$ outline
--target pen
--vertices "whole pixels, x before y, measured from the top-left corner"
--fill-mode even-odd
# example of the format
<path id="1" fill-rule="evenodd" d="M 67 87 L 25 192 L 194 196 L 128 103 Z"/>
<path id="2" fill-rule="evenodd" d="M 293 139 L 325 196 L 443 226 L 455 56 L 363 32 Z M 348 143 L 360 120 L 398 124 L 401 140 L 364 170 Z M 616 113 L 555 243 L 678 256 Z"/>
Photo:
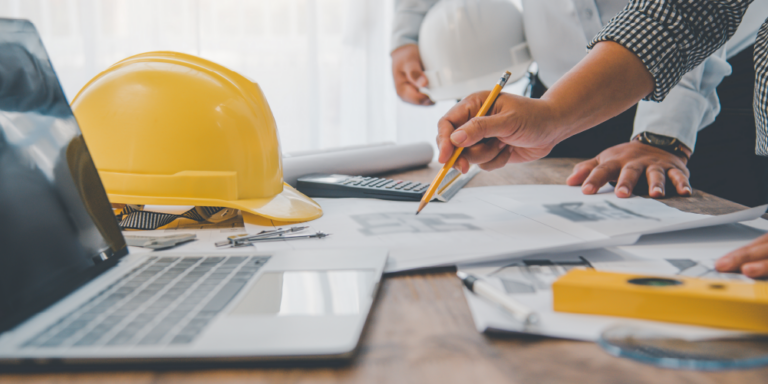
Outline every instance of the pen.
<path id="1" fill-rule="evenodd" d="M 417 215 L 427 204 L 432 198 L 444 178 L 453 167 L 457 159 L 465 147 L 458 147 L 454 152 L 451 158 L 444 165 L 433 181 L 430 186 L 424 194 L 422 198 L 416 213 Z M 506 71 L 486 99 L 475 117 L 481 117 L 487 114 L 491 106 L 495 101 L 511 75 L 510 71 Z"/>
<path id="2" fill-rule="evenodd" d="M 535 324 L 539 322 L 538 314 L 515 300 L 488 283 L 479 279 L 473 275 L 458 271 L 457 275 L 468 289 L 479 296 L 501 306 L 511 314 L 517 320 L 525 324 Z"/>

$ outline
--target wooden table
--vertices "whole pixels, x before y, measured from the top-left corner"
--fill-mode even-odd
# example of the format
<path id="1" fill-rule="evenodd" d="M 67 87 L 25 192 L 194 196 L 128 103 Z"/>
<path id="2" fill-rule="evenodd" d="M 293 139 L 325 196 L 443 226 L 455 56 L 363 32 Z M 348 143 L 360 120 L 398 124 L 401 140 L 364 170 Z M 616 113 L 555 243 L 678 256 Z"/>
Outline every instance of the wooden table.
<path id="1" fill-rule="evenodd" d="M 755 383 L 768 381 L 768 368 L 712 373 L 661 369 L 608 355 L 593 343 L 568 341 L 529 336 L 486 336 L 476 331 L 458 280 L 451 269 L 444 269 L 398 274 L 386 278 L 366 329 L 358 356 L 348 365 L 333 367 L 246 368 L 187 371 L 148 371 L 22 374 L 0 375 L 0 383 L 220 383 L 305 382 L 336 383 L 556 383 L 568 382 L 591 383 L 719 383 L 724 382 Z M 548 159 L 524 165 L 509 165 L 503 169 L 478 175 L 466 187 L 513 184 L 563 184 L 576 161 L 568 159 Z M 669 205 L 690 212 L 717 214 L 732 212 L 745 207 L 698 191 L 690 198 L 670 198 L 662 201 Z M 438 169 L 435 165 L 428 168 L 395 175 L 404 179 L 429 182 Z"/>

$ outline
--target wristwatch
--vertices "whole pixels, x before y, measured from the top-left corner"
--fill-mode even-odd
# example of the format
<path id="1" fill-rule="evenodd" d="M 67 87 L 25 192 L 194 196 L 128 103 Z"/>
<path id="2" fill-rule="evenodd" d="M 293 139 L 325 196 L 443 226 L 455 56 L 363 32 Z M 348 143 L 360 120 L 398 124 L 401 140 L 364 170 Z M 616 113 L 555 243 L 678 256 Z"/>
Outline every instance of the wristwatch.
<path id="1" fill-rule="evenodd" d="M 678 156 L 684 157 L 686 160 L 690 160 L 690 156 L 691 150 L 686 146 L 680 142 L 677 138 L 660 135 L 649 132 L 643 132 L 634 137 L 633 140 L 636 140 L 644 144 L 652 146 Z"/>

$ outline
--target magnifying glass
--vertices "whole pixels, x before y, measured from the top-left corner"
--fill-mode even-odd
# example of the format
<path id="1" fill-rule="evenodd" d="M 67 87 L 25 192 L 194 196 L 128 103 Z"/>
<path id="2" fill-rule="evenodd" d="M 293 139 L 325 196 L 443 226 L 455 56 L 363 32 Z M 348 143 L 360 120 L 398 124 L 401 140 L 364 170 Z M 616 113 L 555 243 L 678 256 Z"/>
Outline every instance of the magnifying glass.
<path id="1" fill-rule="evenodd" d="M 608 328 L 600 336 L 598 344 L 611 355 L 628 358 L 641 362 L 666 368 L 713 371 L 752 368 L 768 365 L 768 335 L 742 335 L 723 338 L 699 340 L 687 340 L 669 332 L 642 326 L 621 324 Z"/>

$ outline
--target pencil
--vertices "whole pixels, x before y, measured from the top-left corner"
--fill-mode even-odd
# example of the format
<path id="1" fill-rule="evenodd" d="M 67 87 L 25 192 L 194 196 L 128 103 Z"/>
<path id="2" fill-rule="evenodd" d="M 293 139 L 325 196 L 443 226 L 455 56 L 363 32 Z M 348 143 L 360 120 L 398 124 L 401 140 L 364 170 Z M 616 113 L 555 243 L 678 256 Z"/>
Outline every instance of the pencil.
<path id="1" fill-rule="evenodd" d="M 427 205 L 434 195 L 442 181 L 454 165 L 457 159 L 465 147 L 458 147 L 449 160 L 444 165 L 433 181 L 430 186 L 424 194 L 422 198 L 416 213 L 418 215 L 421 210 Z M 475 117 L 480 117 L 485 116 L 505 85 L 511 75 L 510 71 L 506 71 L 486 99 Z"/>
<path id="2" fill-rule="evenodd" d="M 527 307 L 492 285 L 470 274 L 458 270 L 457 275 L 468 289 L 477 295 L 487 300 L 500 306 L 510 313 L 515 319 L 521 322 L 525 325 L 535 324 L 539 322 L 539 315 L 534 311 Z"/>

